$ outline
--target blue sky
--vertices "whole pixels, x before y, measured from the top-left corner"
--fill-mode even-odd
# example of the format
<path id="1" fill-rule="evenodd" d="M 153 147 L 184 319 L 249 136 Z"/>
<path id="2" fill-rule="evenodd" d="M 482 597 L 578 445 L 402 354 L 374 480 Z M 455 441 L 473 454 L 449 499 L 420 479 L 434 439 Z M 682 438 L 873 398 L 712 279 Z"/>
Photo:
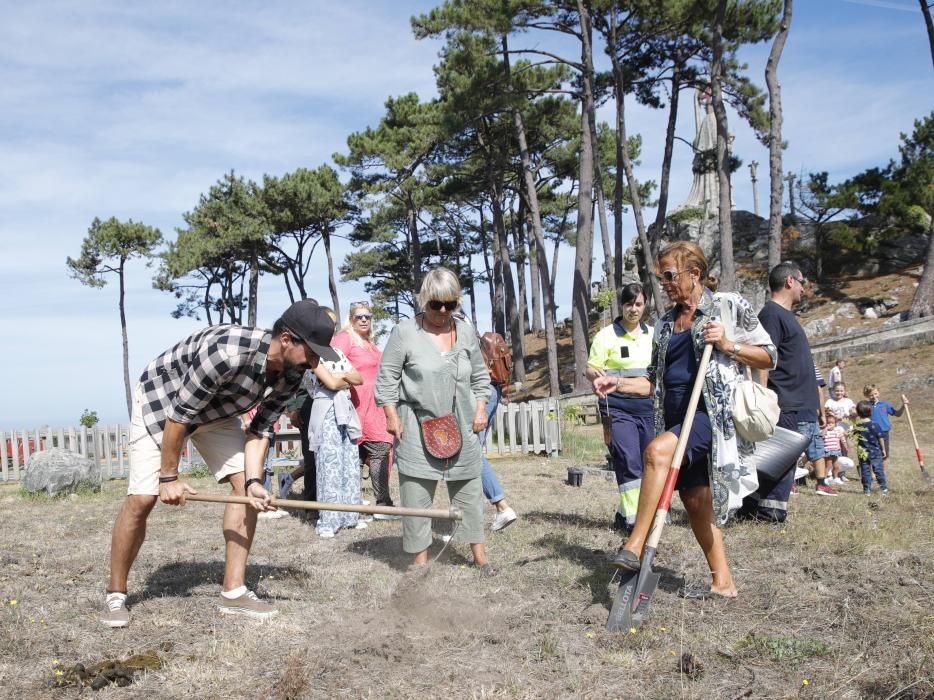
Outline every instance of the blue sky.
<path id="1" fill-rule="evenodd" d="M 346 149 L 346 135 L 379 122 L 386 97 L 416 91 L 425 99 L 435 95 L 432 69 L 439 43 L 412 39 L 408 18 L 433 6 L 430 2 L 384 2 L 161 3 L 73 2 L 6 3 L 0 37 L 0 328 L 4 340 L 0 373 L 0 430 L 75 424 L 83 408 L 95 409 L 106 424 L 126 421 L 116 286 L 90 290 L 67 276 L 64 258 L 77 255 L 93 217 L 131 218 L 158 227 L 170 238 L 201 194 L 229 169 L 254 179 L 330 162 L 332 153 Z M 934 73 L 916 0 L 819 0 L 799 3 L 780 69 L 785 111 L 785 171 L 828 170 L 836 180 L 894 156 L 899 135 L 933 107 Z M 171 319 L 172 298 L 150 288 L 152 271 L 139 264 L 129 270 L 127 299 L 131 378 L 155 355 L 201 325 L 198 321 Z M 658 179 L 665 114 L 628 104 L 629 130 L 644 135 L 641 179 Z M 736 155 L 759 162 L 759 195 L 763 208 L 767 200 L 767 153 L 734 117 Z M 260 325 L 270 325 L 289 300 L 281 280 L 267 279 L 260 286 Z M 681 201 L 691 187 L 690 151 L 678 145 L 672 179 L 672 205 Z M 753 209 L 747 167 L 736 174 L 734 200 L 739 208 Z M 768 45 L 744 50 L 751 74 L 761 83 Z M 678 134 L 690 141 L 694 128 L 689 99 L 685 99 Z M 324 268 L 312 280 L 310 294 L 328 298 Z M 341 283 L 342 299 L 361 298 L 361 285 Z M 559 284 L 556 301 L 567 310 L 570 289 Z M 558 263 L 569 268 L 574 257 L 568 248 Z M 632 237 L 635 228 L 628 217 L 623 228 Z M 489 312 L 481 307 L 481 326 Z"/>

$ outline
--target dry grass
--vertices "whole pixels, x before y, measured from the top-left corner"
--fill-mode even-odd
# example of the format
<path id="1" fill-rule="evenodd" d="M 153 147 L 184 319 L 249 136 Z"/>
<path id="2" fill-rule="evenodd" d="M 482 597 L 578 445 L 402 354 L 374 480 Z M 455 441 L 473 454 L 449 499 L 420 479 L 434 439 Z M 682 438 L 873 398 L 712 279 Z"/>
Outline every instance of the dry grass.
<path id="1" fill-rule="evenodd" d="M 570 458 L 499 459 L 494 464 L 521 519 L 514 526 L 490 537 L 489 552 L 502 574 L 483 581 L 469 565 L 466 545 L 452 545 L 423 580 L 406 576 L 398 522 L 383 522 L 322 542 L 300 517 L 261 522 L 248 571 L 249 584 L 279 604 L 281 616 L 264 625 L 223 617 L 214 610 L 222 569 L 221 506 L 196 502 L 180 509 L 158 506 L 150 520 L 148 539 L 131 577 L 132 626 L 107 631 L 95 622 L 106 577 L 110 530 L 125 484 L 110 481 L 101 493 L 51 501 L 23 497 L 9 488 L 0 492 L 0 696 L 14 698 L 71 698 L 82 694 L 75 688 L 53 689 L 56 668 L 127 657 L 151 649 L 159 650 L 165 666 L 142 673 L 129 688 L 106 687 L 94 697 L 200 698 L 446 697 L 463 698 L 934 698 L 934 490 L 922 486 L 904 419 L 896 419 L 890 497 L 864 498 L 854 482 L 836 499 L 818 498 L 809 490 L 792 499 L 790 521 L 783 526 L 743 523 L 727 528 L 728 548 L 741 594 L 734 602 L 686 602 L 675 595 L 682 582 L 701 585 L 708 579 L 705 564 L 679 509 L 664 536 L 657 563 L 665 573 L 651 616 L 637 634 L 611 635 L 603 630 L 614 587 L 607 557 L 621 542 L 609 526 L 615 498 L 615 483 L 588 471 L 579 490 L 563 484 Z M 855 358 L 846 371 L 851 386 L 874 380 L 894 400 L 898 383 L 915 380 L 913 412 L 925 452 L 934 457 L 930 431 L 934 385 L 923 383 L 934 374 L 930 350 L 906 350 L 883 357 Z M 599 462 L 599 429 L 590 425 L 574 436 L 578 460 Z M 202 490 L 217 488 L 199 479 Z"/>

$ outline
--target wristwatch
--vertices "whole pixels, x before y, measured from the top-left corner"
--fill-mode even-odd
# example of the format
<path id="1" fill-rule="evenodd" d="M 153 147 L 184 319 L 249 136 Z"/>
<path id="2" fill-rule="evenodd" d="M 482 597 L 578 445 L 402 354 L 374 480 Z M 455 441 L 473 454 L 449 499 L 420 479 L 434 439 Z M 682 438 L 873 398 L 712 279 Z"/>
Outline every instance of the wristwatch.
<path id="1" fill-rule="evenodd" d="M 737 356 L 740 351 L 741 347 L 739 343 L 734 343 L 732 347 L 731 355 L 734 360 L 737 359 Z"/>

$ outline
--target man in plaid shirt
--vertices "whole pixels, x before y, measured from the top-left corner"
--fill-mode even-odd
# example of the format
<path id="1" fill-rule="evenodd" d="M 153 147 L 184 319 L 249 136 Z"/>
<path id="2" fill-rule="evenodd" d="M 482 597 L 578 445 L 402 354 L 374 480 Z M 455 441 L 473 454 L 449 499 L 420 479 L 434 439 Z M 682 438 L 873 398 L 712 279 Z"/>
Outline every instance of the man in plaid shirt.
<path id="1" fill-rule="evenodd" d="M 213 326 L 199 331 L 161 354 L 146 367 L 136 389 L 130 430 L 128 494 L 114 524 L 112 536 L 111 574 L 101 623 L 109 627 L 125 627 L 129 622 L 126 599 L 128 573 L 144 541 L 147 519 L 157 500 L 173 505 L 184 504 L 186 495 L 198 493 L 178 477 L 178 466 L 184 443 L 190 438 L 219 483 L 228 482 L 234 495 L 250 497 L 250 506 L 227 504 L 222 521 L 226 545 L 224 583 L 218 606 L 222 612 L 264 620 L 278 613 L 274 607 L 256 597 L 245 585 L 246 562 L 255 531 L 258 511 L 272 510 L 270 494 L 262 487 L 262 471 L 274 423 L 299 385 L 305 370 L 316 367 L 319 358 L 338 359 L 329 345 L 335 328 L 330 318 L 313 300 L 303 300 L 290 306 L 270 331 L 231 325 Z M 259 408 L 245 432 L 239 416 L 255 406 Z"/>

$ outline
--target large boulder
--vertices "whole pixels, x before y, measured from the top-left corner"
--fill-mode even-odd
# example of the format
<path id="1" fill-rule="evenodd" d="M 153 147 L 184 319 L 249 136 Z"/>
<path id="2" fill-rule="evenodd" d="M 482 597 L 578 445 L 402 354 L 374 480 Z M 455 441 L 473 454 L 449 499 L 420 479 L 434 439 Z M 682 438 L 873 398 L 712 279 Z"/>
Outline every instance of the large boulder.
<path id="1" fill-rule="evenodd" d="M 35 453 L 27 460 L 24 487 L 29 494 L 45 490 L 50 496 L 62 492 L 74 492 L 79 485 L 88 485 L 96 490 L 100 489 L 101 483 L 100 467 L 97 463 L 79 454 L 59 448 L 50 448 Z"/>

